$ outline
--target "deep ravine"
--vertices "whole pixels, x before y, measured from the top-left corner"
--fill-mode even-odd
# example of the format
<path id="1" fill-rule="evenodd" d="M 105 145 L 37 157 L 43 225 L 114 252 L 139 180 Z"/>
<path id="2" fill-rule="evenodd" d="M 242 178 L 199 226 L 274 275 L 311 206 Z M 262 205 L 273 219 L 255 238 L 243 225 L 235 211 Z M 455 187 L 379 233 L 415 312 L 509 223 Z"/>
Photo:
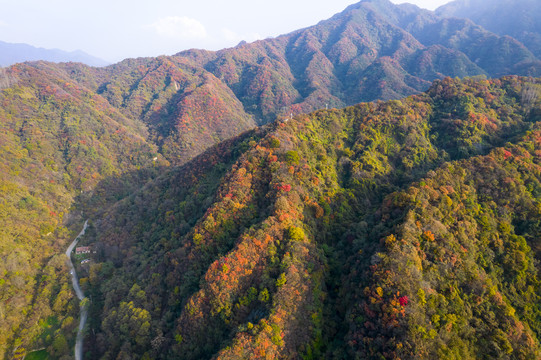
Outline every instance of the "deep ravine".
<path id="1" fill-rule="evenodd" d="M 83 227 L 81 231 L 73 241 L 70 245 L 66 251 L 66 255 L 68 259 L 68 263 L 69 269 L 72 279 L 72 284 L 78 298 L 81 302 L 80 311 L 80 322 L 77 335 L 75 347 L 75 360 L 82 360 L 83 356 L 83 331 L 87 318 L 88 314 L 88 310 L 87 306 L 82 303 L 85 298 L 84 294 L 79 284 L 79 281 L 73 264 L 71 260 L 71 253 L 77 244 L 80 239 L 80 237 L 84 235 L 88 225 L 88 220 L 86 220 Z"/>

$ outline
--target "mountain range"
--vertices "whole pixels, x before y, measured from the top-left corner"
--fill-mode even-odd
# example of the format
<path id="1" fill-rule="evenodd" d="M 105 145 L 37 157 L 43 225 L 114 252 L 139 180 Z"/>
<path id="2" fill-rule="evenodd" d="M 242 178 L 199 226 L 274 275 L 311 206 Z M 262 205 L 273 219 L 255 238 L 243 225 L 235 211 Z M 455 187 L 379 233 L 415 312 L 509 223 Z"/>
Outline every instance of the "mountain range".
<path id="1" fill-rule="evenodd" d="M 436 14 L 445 17 L 451 17 L 468 18 L 488 30 L 500 35 L 506 35 L 511 36 L 522 42 L 530 51 L 538 57 L 541 55 L 541 25 L 538 21 L 541 11 L 535 0 L 520 0 L 516 1 L 508 0 L 493 0 L 489 1 L 475 0 L 457 0 L 440 7 L 436 10 Z"/>
<path id="2" fill-rule="evenodd" d="M 386 0 L 364 0 L 316 25 L 281 36 L 214 52 L 194 49 L 171 56 L 131 59 L 101 68 L 75 63 L 25 62 L 0 70 L 0 187 L 0 358 L 21 358 L 39 348 L 53 358 L 70 358 L 78 314 L 77 300 L 70 292 L 67 269 L 62 255 L 77 227 L 89 218 L 90 227 L 82 242 L 95 250 L 90 263 L 77 265 L 82 287 L 91 298 L 85 357 L 106 359 L 171 358 L 427 358 L 536 358 L 540 357 L 541 315 L 538 264 L 541 247 L 538 240 L 540 203 L 539 140 L 541 61 L 535 46 L 512 35 L 512 26 L 490 31 L 470 19 L 452 17 L 475 2 L 455 2 L 432 12 L 408 4 L 394 5 Z M 533 15 L 540 5 L 520 0 L 514 7 L 531 6 Z"/>
<path id="3" fill-rule="evenodd" d="M 57 49 L 47 49 L 35 47 L 27 44 L 17 43 L 17 44 L 0 41 L 0 67 L 6 67 L 21 62 L 43 60 L 43 61 L 58 62 L 78 62 L 86 64 L 90 66 L 105 66 L 110 64 L 104 60 L 103 60 L 88 54 L 80 50 L 69 52 Z"/>
<path id="4" fill-rule="evenodd" d="M 149 140 L 158 145 L 162 154 L 172 163 L 182 163 L 203 151 L 207 147 L 259 124 L 264 124 L 277 118 L 307 112 L 326 107 L 341 107 L 364 101 L 396 99 L 427 89 L 433 80 L 445 77 L 485 76 L 494 77 L 510 74 L 537 76 L 541 70 L 541 62 L 520 42 L 508 36 L 499 36 L 484 29 L 468 20 L 440 18 L 433 13 L 411 5 L 394 5 L 386 0 L 371 0 L 352 5 L 343 12 L 314 26 L 272 39 L 262 40 L 215 52 L 200 50 L 188 50 L 169 57 L 130 59 L 105 68 L 92 68 L 76 64 L 49 64 L 29 63 L 19 66 L 36 68 L 38 72 L 46 69 L 48 77 L 66 78 L 106 99 L 112 106 L 149 129 Z"/>

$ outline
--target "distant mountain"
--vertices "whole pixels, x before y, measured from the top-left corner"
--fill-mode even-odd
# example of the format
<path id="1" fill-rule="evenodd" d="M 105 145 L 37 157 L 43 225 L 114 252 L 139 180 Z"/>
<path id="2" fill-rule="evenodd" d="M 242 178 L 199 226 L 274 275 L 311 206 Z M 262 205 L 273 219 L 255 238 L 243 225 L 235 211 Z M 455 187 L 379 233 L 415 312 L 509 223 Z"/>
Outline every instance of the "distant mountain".
<path id="1" fill-rule="evenodd" d="M 80 50 L 69 52 L 57 49 L 47 49 L 35 47 L 27 44 L 18 43 L 16 44 L 0 41 L 0 66 L 8 66 L 16 63 L 28 61 L 35 61 L 39 60 L 55 62 L 80 62 L 92 66 L 105 66 L 110 64 L 106 61 L 90 55 Z"/>
<path id="2" fill-rule="evenodd" d="M 541 17 L 541 2 L 537 0 L 456 0 L 440 7 L 436 10 L 436 14 L 447 17 L 453 17 L 468 18 L 488 30 L 500 35 L 508 35 L 517 39 L 523 43 L 537 56 L 541 56 L 541 23 L 539 20 Z"/>

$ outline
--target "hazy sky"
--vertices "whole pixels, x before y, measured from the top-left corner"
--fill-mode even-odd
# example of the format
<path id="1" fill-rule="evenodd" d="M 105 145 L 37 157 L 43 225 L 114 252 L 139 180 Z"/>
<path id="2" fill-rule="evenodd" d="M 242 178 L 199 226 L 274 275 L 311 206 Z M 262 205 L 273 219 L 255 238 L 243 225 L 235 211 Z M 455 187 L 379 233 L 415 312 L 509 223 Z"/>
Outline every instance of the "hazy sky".
<path id="1" fill-rule="evenodd" d="M 13 43 L 19 42 L 47 48 L 57 48 L 70 51 L 80 49 L 112 63 L 128 57 L 168 55 L 193 47 L 214 50 L 235 45 L 242 40 L 251 41 L 281 34 L 312 25 L 341 11 L 357 0 L 208 0 L 154 0 L 150 1 L 134 0 L 0 0 L 0 40 Z M 450 0 L 390 0 L 395 3 L 411 2 L 423 8 L 434 9 Z"/>

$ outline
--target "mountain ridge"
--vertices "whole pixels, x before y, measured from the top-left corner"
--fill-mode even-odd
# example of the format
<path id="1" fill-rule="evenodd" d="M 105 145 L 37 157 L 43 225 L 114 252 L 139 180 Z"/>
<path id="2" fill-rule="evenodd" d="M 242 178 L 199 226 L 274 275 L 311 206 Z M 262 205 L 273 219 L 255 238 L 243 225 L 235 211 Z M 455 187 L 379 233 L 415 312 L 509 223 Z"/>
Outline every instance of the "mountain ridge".
<path id="1" fill-rule="evenodd" d="M 519 0 L 515 1 L 501 0 L 494 0 L 489 2 L 485 2 L 477 0 L 456 0 L 440 7 L 435 11 L 437 15 L 448 17 L 459 17 L 468 18 L 489 30 L 501 35 L 508 35 L 516 38 L 527 46 L 536 56 L 540 56 L 541 52 L 541 27 L 536 20 L 541 15 L 541 11 L 534 0 Z"/>
<path id="2" fill-rule="evenodd" d="M 518 358 L 539 356 L 539 285 L 533 260 L 538 257 L 537 220 L 538 188 L 539 79 L 509 77 L 492 80 L 437 80 L 426 93 L 396 101 L 364 103 L 338 110 L 322 110 L 265 126 L 200 155 L 183 170 L 175 170 L 96 217 L 95 236 L 88 241 L 104 250 L 88 288 L 95 298 L 94 311 L 102 317 L 93 323 L 97 336 L 90 340 L 97 358 L 147 353 L 151 357 L 198 359 L 260 356 L 332 358 L 378 357 L 402 359 L 452 356 L 473 357 L 488 354 L 494 358 L 512 353 Z M 120 317 L 141 314 L 123 330 Z M 528 102 L 525 95 L 531 87 L 537 89 L 536 101 Z M 501 188 L 497 184 L 514 181 L 524 185 Z M 506 321 L 496 322 L 490 319 L 495 312 Z M 503 250 L 516 251 L 517 263 Z M 156 348 L 150 345 L 153 339 L 161 339 Z"/>

